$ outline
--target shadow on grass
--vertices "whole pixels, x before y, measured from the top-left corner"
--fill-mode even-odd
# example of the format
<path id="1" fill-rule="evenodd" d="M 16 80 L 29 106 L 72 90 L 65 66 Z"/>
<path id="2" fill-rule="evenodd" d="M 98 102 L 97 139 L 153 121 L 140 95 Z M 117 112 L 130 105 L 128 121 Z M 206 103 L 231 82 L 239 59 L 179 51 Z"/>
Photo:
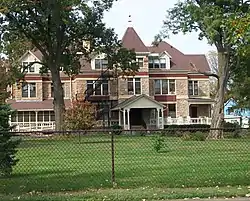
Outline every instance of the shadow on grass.
<path id="1" fill-rule="evenodd" d="M 83 173 L 79 174 L 79 172 L 74 174 L 74 170 L 66 170 L 64 171 L 45 171 L 26 174 L 19 174 L 13 175 L 8 178 L 0 178 L 0 194 L 6 195 L 10 194 L 17 195 L 30 192 L 53 192 L 72 191 L 83 190 L 89 188 L 94 188 L 111 187 L 111 172 L 103 172 Z"/>

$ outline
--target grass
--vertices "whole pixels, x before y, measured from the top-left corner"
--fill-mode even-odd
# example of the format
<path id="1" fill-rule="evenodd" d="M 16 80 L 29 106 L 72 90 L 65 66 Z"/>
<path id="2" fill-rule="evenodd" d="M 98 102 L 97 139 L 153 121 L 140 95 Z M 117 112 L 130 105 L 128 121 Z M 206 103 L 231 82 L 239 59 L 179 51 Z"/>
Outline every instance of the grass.
<path id="1" fill-rule="evenodd" d="M 197 196 L 203 193 L 194 191 L 197 187 L 207 189 L 230 186 L 234 187 L 239 185 L 244 186 L 250 185 L 250 139 L 227 139 L 216 141 L 184 141 L 179 138 L 169 137 L 165 137 L 164 148 L 159 154 L 153 149 L 155 138 L 152 136 L 126 136 L 115 136 L 115 172 L 117 187 L 115 191 L 124 192 L 128 188 L 135 191 L 135 196 L 138 188 L 161 189 L 182 189 L 194 189 L 187 192 L 191 195 L 193 191 Z M 111 145 L 109 136 L 90 136 L 78 138 L 74 137 L 70 138 L 44 139 L 25 139 L 20 146 L 17 156 L 20 160 L 14 170 L 13 175 L 9 178 L 0 178 L 0 196 L 6 196 L 4 200 L 10 197 L 12 198 L 25 195 L 23 200 L 31 200 L 26 194 L 32 192 L 36 195 L 41 193 L 44 197 L 43 200 L 50 200 L 52 194 L 55 200 L 63 200 L 60 193 L 65 192 L 70 192 L 87 191 L 88 193 L 76 194 L 74 200 L 80 200 L 83 195 L 91 201 L 91 192 L 87 189 L 101 189 L 113 198 L 115 193 L 109 193 L 112 186 L 111 177 Z M 67 201 L 67 195 L 63 194 L 63 195 Z M 121 198 L 114 200 L 125 200 Z M 104 195 L 106 193 L 101 193 L 100 196 Z M 95 200 L 99 199 L 97 196 Z"/>

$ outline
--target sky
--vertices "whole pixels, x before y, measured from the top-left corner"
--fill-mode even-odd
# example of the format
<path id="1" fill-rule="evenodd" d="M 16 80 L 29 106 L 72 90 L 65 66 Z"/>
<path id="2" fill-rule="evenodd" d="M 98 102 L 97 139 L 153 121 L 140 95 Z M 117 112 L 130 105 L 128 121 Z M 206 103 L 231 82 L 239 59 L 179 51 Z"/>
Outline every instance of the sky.
<path id="1" fill-rule="evenodd" d="M 121 39 L 126 30 L 128 26 L 129 15 L 131 15 L 132 25 L 145 44 L 146 45 L 150 45 L 153 40 L 155 35 L 159 33 L 163 24 L 163 21 L 166 15 L 166 10 L 174 6 L 174 4 L 178 2 L 178 0 L 119 0 L 115 2 L 112 8 L 109 12 L 105 13 L 104 20 L 108 27 L 114 28 L 120 39 Z M 180 34 L 174 35 L 170 33 L 170 38 L 165 40 L 167 42 L 184 53 L 187 54 L 207 54 L 211 50 L 215 50 L 215 47 L 208 44 L 206 39 L 202 40 L 198 40 L 198 33 L 191 33 L 186 35 Z"/>

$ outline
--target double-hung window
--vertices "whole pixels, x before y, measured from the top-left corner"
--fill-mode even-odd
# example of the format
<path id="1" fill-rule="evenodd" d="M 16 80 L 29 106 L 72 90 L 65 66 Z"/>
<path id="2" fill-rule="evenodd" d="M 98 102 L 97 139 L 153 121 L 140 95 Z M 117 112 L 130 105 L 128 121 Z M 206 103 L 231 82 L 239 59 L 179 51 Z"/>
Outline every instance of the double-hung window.
<path id="1" fill-rule="evenodd" d="M 162 95 L 175 94 L 175 80 L 171 79 L 163 79 L 159 80 L 158 79 L 154 80 L 154 89 L 155 95 Z"/>
<path id="2" fill-rule="evenodd" d="M 195 81 L 191 80 L 193 81 L 188 81 L 188 94 L 192 96 L 193 96 L 196 95 L 194 96 L 198 95 L 198 81 Z"/>
<path id="3" fill-rule="evenodd" d="M 23 83 L 22 86 L 22 97 L 27 98 L 37 97 L 36 96 L 36 83 Z"/>
<path id="4" fill-rule="evenodd" d="M 139 78 L 128 78 L 128 94 L 131 95 L 136 95 L 141 94 L 141 79 Z"/>

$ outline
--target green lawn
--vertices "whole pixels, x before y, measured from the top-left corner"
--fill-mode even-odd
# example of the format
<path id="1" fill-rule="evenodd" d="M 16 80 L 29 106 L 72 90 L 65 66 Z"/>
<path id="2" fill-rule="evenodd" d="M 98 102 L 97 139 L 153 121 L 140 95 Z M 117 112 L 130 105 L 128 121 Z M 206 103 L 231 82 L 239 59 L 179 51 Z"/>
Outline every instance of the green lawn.
<path id="1" fill-rule="evenodd" d="M 153 145 L 156 139 L 152 136 L 143 137 L 119 136 L 115 138 L 115 172 L 117 187 L 123 189 L 130 188 L 177 188 L 229 186 L 245 186 L 250 185 L 250 139 L 227 139 L 215 141 L 183 141 L 179 138 L 169 137 L 165 137 L 165 147 L 159 154 L 154 150 Z M 73 192 L 99 188 L 104 189 L 112 187 L 111 180 L 111 145 L 109 136 L 91 136 L 86 137 L 76 138 L 48 139 L 34 139 L 24 140 L 20 146 L 17 156 L 20 160 L 18 164 L 15 168 L 11 178 L 0 179 L 0 194 L 4 195 L 8 194 L 17 195 L 29 192 L 56 193 L 68 191 Z"/>

